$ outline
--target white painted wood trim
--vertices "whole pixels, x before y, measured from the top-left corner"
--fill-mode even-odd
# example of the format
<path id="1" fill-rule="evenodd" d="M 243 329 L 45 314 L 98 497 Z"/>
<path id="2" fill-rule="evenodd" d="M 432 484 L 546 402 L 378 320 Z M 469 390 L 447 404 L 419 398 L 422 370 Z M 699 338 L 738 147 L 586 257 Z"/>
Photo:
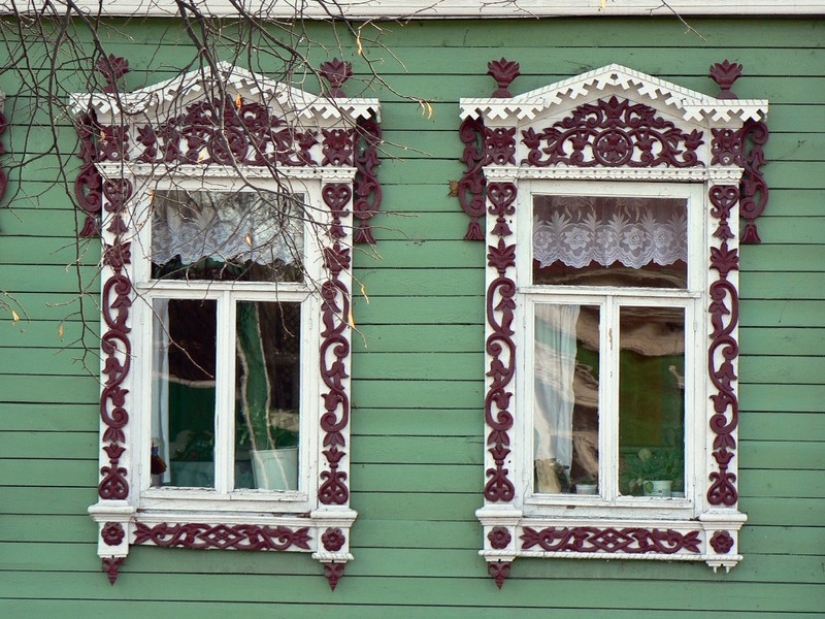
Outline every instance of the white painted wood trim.
<path id="1" fill-rule="evenodd" d="M 346 18 L 354 20 L 391 19 L 530 18 L 563 17 L 610 17 L 631 16 L 654 17 L 700 16 L 724 16 L 739 17 L 761 15 L 825 15 L 825 0 L 743 0 L 724 2 L 717 0 L 671 0 L 666 4 L 660 0 L 522 0 L 516 2 L 449 0 L 245 0 L 243 4 L 251 14 L 267 19 L 290 19 L 300 14 L 303 19 L 329 20 L 335 18 Z M 89 13 L 115 17 L 122 16 L 172 17 L 178 16 L 176 4 L 171 0 L 111 0 L 101 3 L 97 0 L 76 0 L 75 5 Z M 221 17 L 238 16 L 238 11 L 229 0 L 194 0 L 193 4 L 206 13 Z M 3 0 L 0 4 L 0 14 L 29 13 L 42 11 L 45 3 L 39 0 Z M 53 4 L 59 7 L 67 5 L 65 0 L 56 0 Z"/>

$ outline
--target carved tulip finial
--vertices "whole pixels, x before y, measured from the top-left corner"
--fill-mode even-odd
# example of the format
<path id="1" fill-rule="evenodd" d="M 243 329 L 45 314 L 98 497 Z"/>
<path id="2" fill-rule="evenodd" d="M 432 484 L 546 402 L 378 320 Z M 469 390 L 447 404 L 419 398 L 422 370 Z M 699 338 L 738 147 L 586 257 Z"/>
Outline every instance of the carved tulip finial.
<path id="1" fill-rule="evenodd" d="M 330 61 L 320 64 L 320 75 L 329 82 L 330 86 L 329 96 L 335 98 L 346 97 L 341 88 L 346 81 L 352 76 L 352 67 L 351 63 L 336 58 Z"/>
<path id="2" fill-rule="evenodd" d="M 519 63 L 502 58 L 501 60 L 488 62 L 488 74 L 497 82 L 498 90 L 493 93 L 492 97 L 497 98 L 509 98 L 513 96 L 508 89 L 509 85 L 520 75 L 520 67 Z"/>
<path id="3" fill-rule="evenodd" d="M 733 84 L 742 74 L 743 68 L 741 64 L 735 63 L 730 63 L 727 59 L 720 63 L 716 63 L 710 67 L 710 76 L 717 84 L 722 89 L 717 98 L 722 99 L 735 99 L 738 97 L 730 90 Z"/>
<path id="4" fill-rule="evenodd" d="M 130 71 L 129 62 L 122 57 L 116 57 L 113 53 L 106 57 L 100 57 L 94 66 L 103 76 L 107 84 L 102 91 L 108 93 L 114 93 L 117 88 L 117 80 Z"/>

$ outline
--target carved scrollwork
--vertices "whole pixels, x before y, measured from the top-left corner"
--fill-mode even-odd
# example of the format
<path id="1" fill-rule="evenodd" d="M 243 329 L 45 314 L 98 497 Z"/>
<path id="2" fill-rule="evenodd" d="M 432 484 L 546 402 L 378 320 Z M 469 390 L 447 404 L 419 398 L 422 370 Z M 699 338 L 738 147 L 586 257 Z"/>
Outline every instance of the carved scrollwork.
<path id="1" fill-rule="evenodd" d="M 522 537 L 522 550 L 529 550 L 537 547 L 546 552 L 571 552 L 590 553 L 594 552 L 613 553 L 640 554 L 652 553 L 673 554 L 684 550 L 694 553 L 700 553 L 700 538 L 699 531 L 684 533 L 671 529 L 664 530 L 639 528 L 559 527 L 550 527 L 539 530 L 524 526 Z"/>
<path id="2" fill-rule="evenodd" d="M 696 149 L 703 143 L 701 130 L 686 133 L 657 114 L 656 110 L 646 105 L 614 97 L 607 100 L 599 100 L 593 104 L 584 104 L 576 108 L 571 115 L 539 132 L 531 128 L 522 132 L 523 140 L 530 152 L 522 163 L 541 167 L 560 164 L 581 167 L 601 166 L 606 167 L 655 167 L 661 165 L 678 168 L 700 165 Z"/>
<path id="3" fill-rule="evenodd" d="M 709 310 L 712 328 L 708 359 L 709 376 L 715 392 L 711 394 L 714 412 L 710 420 L 710 428 L 715 435 L 712 455 L 719 469 L 710 473 L 709 480 L 711 484 L 707 493 L 708 501 L 713 505 L 734 506 L 738 499 L 735 474 L 729 471 L 729 465 L 735 453 L 736 446 L 735 433 L 738 423 L 738 401 L 734 386 L 737 379 L 733 365 L 739 353 L 735 332 L 738 323 L 739 303 L 737 287 L 727 278 L 730 272 L 738 269 L 739 258 L 737 249 L 728 247 L 728 241 L 735 237 L 729 223 L 732 210 L 740 198 L 738 187 L 713 185 L 710 190 L 711 216 L 718 222 L 713 236 L 720 240 L 720 246 L 711 248 L 710 268 L 718 272 L 718 279 L 710 284 L 710 302 Z"/>
<path id="4" fill-rule="evenodd" d="M 172 524 L 162 523 L 151 526 L 137 522 L 133 544 L 152 544 L 163 548 L 178 547 L 196 549 L 221 549 L 285 551 L 292 547 L 308 550 L 310 538 L 308 527 L 294 529 L 284 526 L 273 527 L 247 524 L 232 525 L 220 524 L 215 525 L 200 523 Z"/>

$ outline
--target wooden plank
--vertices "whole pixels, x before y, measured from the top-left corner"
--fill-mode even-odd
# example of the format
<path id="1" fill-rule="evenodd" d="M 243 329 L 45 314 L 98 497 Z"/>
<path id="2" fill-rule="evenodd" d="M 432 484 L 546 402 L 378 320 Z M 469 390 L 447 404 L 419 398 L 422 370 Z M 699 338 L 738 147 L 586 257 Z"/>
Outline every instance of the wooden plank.
<path id="1" fill-rule="evenodd" d="M 740 387 L 740 406 L 742 411 L 749 410 L 788 412 L 821 412 L 825 394 L 825 385 L 794 385 L 790 386 L 781 384 L 751 384 L 743 382 Z"/>
<path id="2" fill-rule="evenodd" d="M 37 429 L 36 431 L 4 431 L 0 436 L 0 452 L 6 460 L 4 465 L 16 469 L 20 469 L 30 463 L 35 469 L 39 466 L 31 461 L 42 460 L 49 463 L 41 470 L 55 469 L 61 467 L 60 463 L 78 460 L 97 462 L 98 438 L 97 420 L 89 415 L 86 420 L 92 423 L 81 431 L 67 431 L 58 435 L 51 431 Z"/>
<path id="3" fill-rule="evenodd" d="M 370 409 L 353 407 L 352 432 L 355 437 L 366 436 L 432 436 L 435 428 L 439 437 L 454 436 L 477 436 L 483 423 L 483 410 L 463 409 L 437 410 L 411 409 Z"/>
<path id="4" fill-rule="evenodd" d="M 825 380 L 825 357 L 807 356 L 780 356 L 762 357 L 743 355 L 740 358 L 740 367 L 739 376 L 748 383 L 772 383 L 779 382 L 790 385 L 795 384 L 822 384 Z"/>
<path id="5" fill-rule="evenodd" d="M 825 417 L 821 413 L 759 412 L 748 411 L 740 417 L 740 439 L 758 441 L 825 441 Z"/>
<path id="6" fill-rule="evenodd" d="M 805 357 L 815 356 L 825 349 L 825 328 L 772 328 L 746 327 L 740 329 L 740 351 L 743 356 L 799 355 Z"/>
<path id="7" fill-rule="evenodd" d="M 423 353 L 377 353 L 373 352 L 353 355 L 353 370 L 352 374 L 354 379 L 425 380 L 437 379 L 452 380 L 477 380 L 485 374 L 485 361 L 483 353 L 480 351 L 472 353 L 460 353 L 456 352 L 442 353 L 433 352 Z"/>
<path id="8" fill-rule="evenodd" d="M 89 404 L 97 402 L 99 395 L 99 382 L 93 378 L 84 379 L 80 377 L 58 376 L 49 377 L 48 389 L 43 389 L 44 381 L 39 375 L 25 375 L 15 376 L 13 380 L 5 379 L 3 399 L 7 403 L 22 403 Z M 36 368 L 32 368 L 33 373 Z"/>
<path id="9" fill-rule="evenodd" d="M 825 314 L 822 310 L 822 301 L 758 300 L 760 301 L 747 301 L 740 304 L 740 325 L 744 327 L 752 326 L 765 327 L 825 327 Z"/>
<path id="10" fill-rule="evenodd" d="M 414 464 L 475 465 L 478 479 L 483 479 L 482 466 L 484 454 L 484 441 L 481 434 L 462 437 L 438 437 L 438 440 L 433 440 L 433 436 L 363 436 L 358 439 L 359 450 L 353 450 L 352 458 L 353 464 Z M 437 428 L 433 428 L 433 435 L 437 435 Z"/>
<path id="11" fill-rule="evenodd" d="M 482 325 L 388 325 L 372 324 L 362 328 L 361 333 L 363 337 L 353 337 L 353 353 L 365 352 L 370 353 L 415 352 L 471 352 L 482 351 L 484 346 L 484 331 Z M 356 321 L 361 317 L 356 314 Z"/>
<path id="12" fill-rule="evenodd" d="M 448 381 L 442 380 L 420 381 L 398 380 L 391 381 L 361 380 L 354 383 L 352 387 L 352 400 L 354 406 L 373 408 L 417 408 L 444 409 L 463 409 L 483 406 L 483 382 L 481 378 L 476 381 Z"/>
<path id="13" fill-rule="evenodd" d="M 19 404 L 9 403 L 0 401 L 0 432 L 73 432 L 84 431 L 93 432 L 97 438 L 99 414 L 97 404 L 90 404 L 74 405 L 62 403 L 58 405 L 37 403 Z"/>

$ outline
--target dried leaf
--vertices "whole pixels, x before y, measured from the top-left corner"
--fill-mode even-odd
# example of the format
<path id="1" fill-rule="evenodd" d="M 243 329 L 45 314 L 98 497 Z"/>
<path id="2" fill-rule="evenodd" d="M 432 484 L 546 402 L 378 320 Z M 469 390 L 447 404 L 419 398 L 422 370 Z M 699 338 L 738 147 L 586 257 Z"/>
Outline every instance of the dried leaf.
<path id="1" fill-rule="evenodd" d="M 250 247 L 252 247 L 253 243 L 253 241 L 252 237 L 248 232 L 244 237 L 244 242 Z"/>
<path id="2" fill-rule="evenodd" d="M 354 319 L 354 318 L 351 307 L 348 313 L 348 323 L 350 327 L 354 329 L 356 326 Z"/>
<path id="3" fill-rule="evenodd" d="M 62 341 L 64 334 L 64 324 L 65 323 L 61 322 L 58 327 L 58 336 Z"/>
<path id="4" fill-rule="evenodd" d="M 237 109 L 239 109 L 243 106 L 243 102 L 242 98 L 239 92 L 236 96 L 235 103 Z"/>
<path id="5" fill-rule="evenodd" d="M 360 289 L 361 293 L 365 299 L 367 304 L 369 304 L 369 298 L 366 292 L 366 290 L 365 286 L 362 282 L 360 285 Z"/>
<path id="6" fill-rule="evenodd" d="M 17 323 L 20 319 L 20 317 L 16 311 L 12 309 L 12 313 L 13 323 Z"/>

